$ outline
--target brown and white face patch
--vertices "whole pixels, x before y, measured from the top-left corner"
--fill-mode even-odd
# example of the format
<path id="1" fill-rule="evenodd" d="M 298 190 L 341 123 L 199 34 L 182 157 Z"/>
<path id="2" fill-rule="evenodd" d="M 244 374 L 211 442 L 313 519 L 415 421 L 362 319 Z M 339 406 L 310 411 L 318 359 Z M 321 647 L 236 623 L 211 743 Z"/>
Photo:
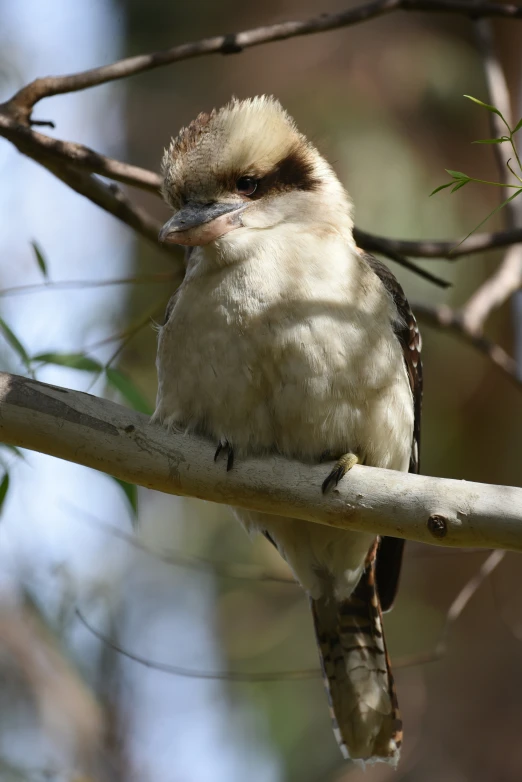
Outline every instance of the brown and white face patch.
<path id="1" fill-rule="evenodd" d="M 177 210 L 186 202 L 238 198 L 259 200 L 265 196 L 290 190 L 312 190 L 319 186 L 319 177 L 316 171 L 316 151 L 298 131 L 294 122 L 274 98 L 261 97 L 239 102 L 234 101 L 218 111 L 200 115 L 173 140 L 163 159 L 164 197 Z M 248 194 L 240 182 L 246 177 L 255 181 L 255 185 Z"/>
<path id="2" fill-rule="evenodd" d="M 258 200 L 264 196 L 292 190 L 305 191 L 313 191 L 319 186 L 320 182 L 314 170 L 313 162 L 310 158 L 308 150 L 297 146 L 280 160 L 268 171 L 253 172 L 252 177 L 256 180 L 257 184 L 255 191 L 249 196 L 251 200 Z"/>

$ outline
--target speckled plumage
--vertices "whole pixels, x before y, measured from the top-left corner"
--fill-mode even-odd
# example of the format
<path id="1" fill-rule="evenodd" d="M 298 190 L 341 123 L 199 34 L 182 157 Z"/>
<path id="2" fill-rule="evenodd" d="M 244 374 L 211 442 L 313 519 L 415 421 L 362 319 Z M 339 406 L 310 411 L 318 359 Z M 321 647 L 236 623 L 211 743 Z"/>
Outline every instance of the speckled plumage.
<path id="1" fill-rule="evenodd" d="M 350 200 L 332 170 L 274 99 L 260 98 L 234 103 L 215 113 L 202 115 L 173 141 L 163 160 L 165 197 L 178 210 L 184 201 L 238 200 L 232 184 L 239 176 L 255 177 L 259 184 L 255 196 L 244 200 L 240 226 L 190 254 L 186 276 L 170 306 L 168 320 L 160 331 L 158 354 L 159 385 L 156 420 L 230 443 L 238 460 L 253 454 L 273 453 L 317 463 L 326 451 L 334 458 L 351 451 L 368 465 L 408 471 L 414 438 L 414 405 L 412 387 L 398 334 L 405 327 L 405 312 L 371 263 L 357 251 L 353 241 Z M 374 537 L 263 514 L 236 511 L 248 531 L 261 531 L 274 542 L 311 598 L 324 669 L 329 673 L 328 653 L 344 648 L 345 689 L 332 697 L 340 743 L 346 755 L 365 761 L 398 760 L 399 731 L 391 678 L 371 601 L 376 592 L 367 591 L 368 621 L 346 628 L 346 616 L 357 614 L 358 591 L 374 577 Z M 339 689 L 343 677 L 329 686 Z"/>

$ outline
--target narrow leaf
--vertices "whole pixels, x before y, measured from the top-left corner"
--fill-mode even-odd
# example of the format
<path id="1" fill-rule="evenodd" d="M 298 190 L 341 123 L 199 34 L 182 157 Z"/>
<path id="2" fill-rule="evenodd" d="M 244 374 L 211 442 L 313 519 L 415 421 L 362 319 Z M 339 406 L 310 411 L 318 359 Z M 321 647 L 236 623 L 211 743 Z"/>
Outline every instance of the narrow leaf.
<path id="1" fill-rule="evenodd" d="M 469 183 L 469 180 L 465 180 L 467 181 L 463 181 L 457 182 L 454 186 L 451 191 L 453 193 L 464 186 Z"/>
<path id="2" fill-rule="evenodd" d="M 135 485 L 119 479 L 113 476 L 113 480 L 120 486 L 124 493 L 127 498 L 131 508 L 133 517 L 136 518 L 138 513 L 138 497 L 137 486 Z"/>
<path id="3" fill-rule="evenodd" d="M 3 477 L 0 483 L 0 514 L 1 514 L 6 497 L 9 487 L 9 473 L 6 472 Z"/>
<path id="4" fill-rule="evenodd" d="M 513 134 L 522 128 L 522 118 L 521 118 L 513 130 L 512 133 Z"/>
<path id="5" fill-rule="evenodd" d="M 430 197 L 442 190 L 446 188 L 450 187 L 454 184 L 453 182 L 449 182 L 436 188 L 430 193 Z"/>
<path id="6" fill-rule="evenodd" d="M 133 409 L 151 416 L 152 410 L 150 405 L 131 379 L 124 373 L 121 370 L 107 367 L 105 371 L 107 379 L 110 385 L 120 392 L 120 393 Z"/>
<path id="7" fill-rule="evenodd" d="M 8 343 L 19 356 L 26 367 L 30 368 L 30 359 L 28 354 L 24 347 L 11 329 L 1 317 L 0 320 L 0 329 Z"/>
<path id="8" fill-rule="evenodd" d="M 45 279 L 48 279 L 48 274 L 47 265 L 44 257 L 40 247 L 39 246 L 36 241 L 32 241 L 31 243 L 35 254 L 38 265 Z"/>
<path id="9" fill-rule="evenodd" d="M 464 179 L 468 180 L 471 178 L 465 174 L 461 172 L 445 169 L 447 173 L 448 173 L 455 179 L 460 180 Z"/>
<path id="10" fill-rule="evenodd" d="M 25 457 L 22 451 L 17 447 L 13 445 L 5 443 L 1 443 L 2 447 L 6 448 L 19 458 L 25 460 Z"/>
<path id="11" fill-rule="evenodd" d="M 474 144 L 498 144 L 506 142 L 504 141 L 509 141 L 509 137 L 500 137 L 502 138 L 486 139 L 478 140 L 471 142 Z"/>
<path id="12" fill-rule="evenodd" d="M 103 367 L 99 362 L 80 353 L 57 353 L 51 352 L 37 355 L 33 357 L 32 361 L 38 361 L 49 364 L 53 364 L 90 372 L 99 372 L 103 371 Z"/>
<path id="13" fill-rule="evenodd" d="M 499 116 L 503 121 L 507 127 L 509 127 L 505 119 L 499 110 L 494 106 L 487 104 L 472 96 L 468 95 L 463 95 L 478 105 Z"/>

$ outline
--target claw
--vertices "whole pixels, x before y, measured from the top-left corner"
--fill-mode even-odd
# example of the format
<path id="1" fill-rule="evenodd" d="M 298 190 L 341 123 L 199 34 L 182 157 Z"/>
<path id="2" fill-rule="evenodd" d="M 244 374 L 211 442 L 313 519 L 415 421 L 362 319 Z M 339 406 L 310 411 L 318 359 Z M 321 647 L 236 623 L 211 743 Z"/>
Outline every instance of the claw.
<path id="1" fill-rule="evenodd" d="M 224 448 L 228 447 L 228 441 L 224 440 L 220 440 L 214 455 L 214 462 L 216 462 L 221 452 Z"/>
<path id="2" fill-rule="evenodd" d="M 340 458 L 333 469 L 322 484 L 322 491 L 324 495 L 331 489 L 336 487 L 340 481 L 353 466 L 359 462 L 359 458 L 354 453 L 347 453 Z"/>
<path id="3" fill-rule="evenodd" d="M 219 442 L 214 456 L 214 461 L 215 463 L 223 450 L 227 453 L 227 472 L 231 470 L 233 466 L 234 460 L 234 452 L 232 447 L 226 438 L 222 438 Z"/>
<path id="4" fill-rule="evenodd" d="M 228 454 L 227 459 L 227 472 L 231 470 L 233 466 L 234 460 L 234 452 L 231 446 L 229 446 Z"/>

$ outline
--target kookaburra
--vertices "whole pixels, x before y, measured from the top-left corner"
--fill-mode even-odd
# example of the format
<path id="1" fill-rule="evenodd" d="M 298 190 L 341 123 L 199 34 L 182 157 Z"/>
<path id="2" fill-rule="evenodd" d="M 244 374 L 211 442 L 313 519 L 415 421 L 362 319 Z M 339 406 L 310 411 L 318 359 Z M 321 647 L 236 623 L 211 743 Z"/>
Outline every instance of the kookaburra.
<path id="1" fill-rule="evenodd" d="M 174 138 L 163 158 L 164 196 L 175 212 L 160 232 L 160 241 L 188 246 L 185 279 L 172 298 L 159 337 L 156 421 L 212 438 L 231 466 L 233 458 L 275 454 L 309 463 L 337 460 L 335 468 L 326 476 L 322 489 L 328 492 L 355 463 L 403 471 L 417 471 L 421 392 L 420 341 L 414 318 L 401 288 L 387 267 L 355 247 L 350 199 L 329 164 L 300 132 L 276 99 L 264 96 L 230 103 L 217 111 L 200 115 Z M 354 760 L 398 762 L 402 734 L 394 687 L 383 635 L 381 611 L 391 607 L 400 570 L 403 541 L 239 509 L 235 512 L 248 531 L 261 531 L 277 548 L 310 598 L 317 640 L 337 738 L 344 756 Z"/>

